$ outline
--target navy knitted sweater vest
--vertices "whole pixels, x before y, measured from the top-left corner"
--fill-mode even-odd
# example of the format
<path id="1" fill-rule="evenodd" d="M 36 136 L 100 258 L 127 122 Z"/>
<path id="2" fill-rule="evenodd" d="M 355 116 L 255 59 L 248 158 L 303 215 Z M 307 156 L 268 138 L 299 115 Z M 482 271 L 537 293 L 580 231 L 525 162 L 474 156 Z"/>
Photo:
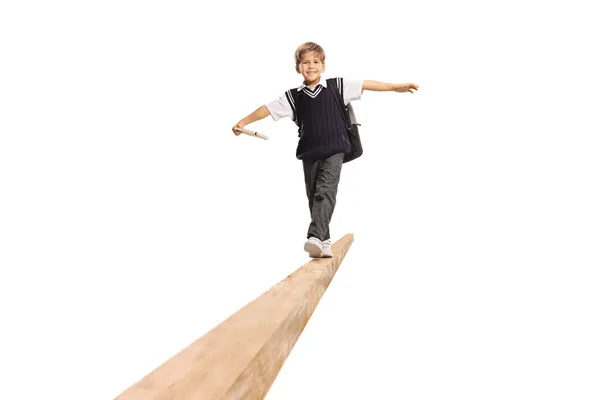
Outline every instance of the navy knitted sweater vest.
<path id="1" fill-rule="evenodd" d="M 294 111 L 294 122 L 299 126 L 299 140 L 296 152 L 297 159 L 311 159 L 321 160 L 338 153 L 346 153 L 350 151 L 351 147 L 347 131 L 338 106 L 332 92 L 333 88 L 329 86 L 326 88 L 318 84 L 313 90 L 306 87 L 299 91 L 295 88 L 287 91 L 287 98 Z"/>

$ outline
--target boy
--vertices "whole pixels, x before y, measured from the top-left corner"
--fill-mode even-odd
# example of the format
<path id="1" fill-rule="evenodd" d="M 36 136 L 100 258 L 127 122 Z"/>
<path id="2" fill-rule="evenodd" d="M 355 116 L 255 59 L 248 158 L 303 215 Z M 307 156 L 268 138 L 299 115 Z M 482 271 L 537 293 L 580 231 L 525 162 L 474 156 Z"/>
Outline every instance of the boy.
<path id="1" fill-rule="evenodd" d="M 308 199 L 311 219 L 304 248 L 312 258 L 332 257 L 329 226 L 336 202 L 337 191 L 344 155 L 351 150 L 346 127 L 332 92 L 333 88 L 328 88 L 326 80 L 321 78 L 321 74 L 325 72 L 325 52 L 317 43 L 308 42 L 299 46 L 295 53 L 296 71 L 303 76 L 303 82 L 299 87 L 291 89 L 277 99 L 260 107 L 237 123 L 231 130 L 238 136 L 242 133 L 236 130 L 270 115 L 276 121 L 285 117 L 293 119 L 299 127 L 300 137 L 295 157 L 303 161 L 306 191 Z M 402 84 L 393 84 L 367 80 L 362 81 L 344 80 L 337 78 L 338 88 L 343 87 L 343 100 L 345 105 L 361 98 L 363 90 L 407 92 L 418 90 L 418 86 L 412 83 Z"/>

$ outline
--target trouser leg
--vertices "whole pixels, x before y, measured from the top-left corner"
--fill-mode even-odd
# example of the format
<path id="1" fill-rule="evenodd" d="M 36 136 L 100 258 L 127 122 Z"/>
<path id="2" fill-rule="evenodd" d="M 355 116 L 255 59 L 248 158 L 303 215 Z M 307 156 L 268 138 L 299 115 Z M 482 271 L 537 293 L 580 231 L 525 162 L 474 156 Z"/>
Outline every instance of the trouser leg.
<path id="1" fill-rule="evenodd" d="M 303 161 L 307 197 L 308 197 L 311 216 L 311 222 L 308 229 L 307 237 L 316 237 L 322 240 L 330 239 L 330 234 L 329 225 L 335 208 L 337 192 L 341 174 L 344 154 L 336 154 L 324 160 Z"/>

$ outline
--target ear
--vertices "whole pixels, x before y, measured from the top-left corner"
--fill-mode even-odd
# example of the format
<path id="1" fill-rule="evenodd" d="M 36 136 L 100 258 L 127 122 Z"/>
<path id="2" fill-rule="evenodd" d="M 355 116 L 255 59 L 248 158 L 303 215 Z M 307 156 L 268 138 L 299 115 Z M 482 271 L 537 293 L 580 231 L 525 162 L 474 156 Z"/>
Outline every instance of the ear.
<path id="1" fill-rule="evenodd" d="M 326 66 L 324 62 L 323 64 L 323 72 L 325 72 L 326 68 Z"/>
<path id="2" fill-rule="evenodd" d="M 297 67 L 295 68 L 297 73 L 300 74 L 301 72 L 299 66 L 295 66 Z"/>

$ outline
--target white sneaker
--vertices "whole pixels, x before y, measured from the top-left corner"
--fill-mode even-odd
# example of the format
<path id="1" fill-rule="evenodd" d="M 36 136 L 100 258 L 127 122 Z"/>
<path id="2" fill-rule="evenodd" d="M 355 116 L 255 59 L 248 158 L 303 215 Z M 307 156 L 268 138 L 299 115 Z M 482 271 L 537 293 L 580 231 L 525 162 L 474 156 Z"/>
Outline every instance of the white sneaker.
<path id="1" fill-rule="evenodd" d="M 331 244 L 331 239 L 328 239 L 322 242 L 322 249 L 323 249 L 322 253 L 322 257 L 326 258 L 330 258 L 332 257 Z"/>
<path id="2" fill-rule="evenodd" d="M 322 243 L 319 239 L 314 237 L 310 237 L 305 243 L 304 248 L 304 250 L 308 252 L 310 257 L 315 258 L 321 258 L 323 254 L 323 250 Z"/>

